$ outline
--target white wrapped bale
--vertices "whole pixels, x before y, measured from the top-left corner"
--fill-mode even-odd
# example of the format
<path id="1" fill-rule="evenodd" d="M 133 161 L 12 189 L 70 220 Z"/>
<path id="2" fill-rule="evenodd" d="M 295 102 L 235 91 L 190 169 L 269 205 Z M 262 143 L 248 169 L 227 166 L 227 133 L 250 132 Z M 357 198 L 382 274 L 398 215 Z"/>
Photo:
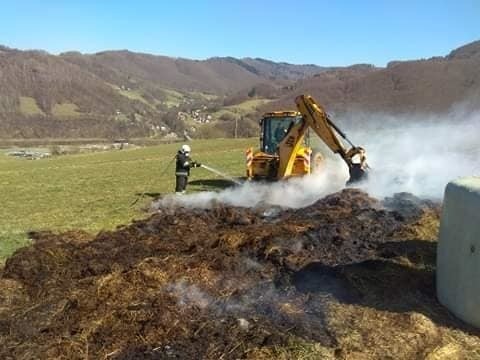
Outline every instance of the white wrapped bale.
<path id="1" fill-rule="evenodd" d="M 437 294 L 439 301 L 458 317 L 469 324 L 480 327 L 480 177 L 467 177 L 449 183 L 446 187 L 441 221 L 437 254 Z"/>

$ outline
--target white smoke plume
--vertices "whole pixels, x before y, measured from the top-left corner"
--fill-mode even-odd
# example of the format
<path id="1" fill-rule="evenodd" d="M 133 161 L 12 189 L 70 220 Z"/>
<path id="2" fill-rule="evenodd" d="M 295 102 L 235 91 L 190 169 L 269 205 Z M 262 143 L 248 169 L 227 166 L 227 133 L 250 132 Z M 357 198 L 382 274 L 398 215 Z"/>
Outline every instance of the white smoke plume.
<path id="1" fill-rule="evenodd" d="M 368 120 L 363 128 L 351 129 L 347 133 L 351 141 L 367 150 L 368 162 L 371 167 L 368 180 L 356 186 L 365 190 L 372 196 L 380 198 L 399 192 L 410 192 L 417 196 L 441 200 L 447 182 L 462 176 L 480 175 L 480 113 L 466 114 L 458 111 L 442 118 L 435 116 L 410 116 L 396 117 L 381 115 L 368 116 Z M 251 207 L 269 205 L 291 208 L 299 208 L 307 206 L 328 194 L 341 190 L 349 176 L 346 166 L 337 155 L 329 155 L 325 167 L 320 173 L 307 177 L 274 183 L 257 183 L 247 182 L 242 185 L 217 192 L 203 192 L 180 196 L 167 196 L 157 202 L 153 207 L 181 206 L 195 208 L 207 208 L 216 203 L 244 207 Z M 352 121 L 343 121 L 352 125 Z"/>
<path id="2" fill-rule="evenodd" d="M 170 284 L 166 289 L 168 292 L 176 297 L 179 305 L 184 306 L 196 306 L 203 309 L 211 305 L 214 301 L 214 299 L 195 285 L 186 282 L 181 280 L 181 281 Z"/>
<path id="3" fill-rule="evenodd" d="M 463 176 L 480 175 L 480 113 L 463 115 L 459 112 L 444 118 L 433 117 L 425 118 L 374 118 L 372 123 L 381 124 L 377 129 L 372 128 L 359 131 L 354 134 L 356 141 L 367 149 L 368 161 L 372 168 L 367 182 L 360 186 L 371 195 L 380 198 L 399 192 L 406 191 L 423 198 L 441 199 L 446 185 L 449 181 Z"/>
<path id="4" fill-rule="evenodd" d="M 312 176 L 300 178 L 294 178 L 287 181 L 267 183 L 246 182 L 240 186 L 230 188 L 217 192 L 212 191 L 202 192 L 186 195 L 170 195 L 163 198 L 154 204 L 154 207 L 159 208 L 175 206 L 180 206 L 194 208 L 208 208 L 218 203 L 234 206 L 245 207 L 253 207 L 266 205 L 283 207 L 288 208 L 298 208 L 306 206 L 313 203 L 318 199 L 328 194 L 342 189 L 348 177 L 348 171 L 342 167 L 342 164 L 337 162 L 330 162 L 320 174 L 316 174 Z"/>

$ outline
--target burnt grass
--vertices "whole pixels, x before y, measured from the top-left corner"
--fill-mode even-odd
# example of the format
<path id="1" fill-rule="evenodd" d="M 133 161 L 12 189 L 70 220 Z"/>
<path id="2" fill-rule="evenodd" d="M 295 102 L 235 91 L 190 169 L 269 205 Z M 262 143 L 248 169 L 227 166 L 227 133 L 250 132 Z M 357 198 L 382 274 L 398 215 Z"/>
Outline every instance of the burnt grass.
<path id="1" fill-rule="evenodd" d="M 1 275 L 0 316 L 0 359 L 259 359 L 299 357 L 353 359 L 443 359 L 480 357 L 480 340 L 478 332 L 456 319 L 438 303 L 435 294 L 435 254 L 440 205 L 419 199 L 409 194 L 398 194 L 381 202 L 356 189 L 348 189 L 324 198 L 307 208 L 277 212 L 267 208 L 249 209 L 216 206 L 210 210 L 163 209 L 146 219 L 95 236 L 75 231 L 58 234 L 47 232 L 32 233 L 33 244 L 19 250 L 8 259 Z"/>

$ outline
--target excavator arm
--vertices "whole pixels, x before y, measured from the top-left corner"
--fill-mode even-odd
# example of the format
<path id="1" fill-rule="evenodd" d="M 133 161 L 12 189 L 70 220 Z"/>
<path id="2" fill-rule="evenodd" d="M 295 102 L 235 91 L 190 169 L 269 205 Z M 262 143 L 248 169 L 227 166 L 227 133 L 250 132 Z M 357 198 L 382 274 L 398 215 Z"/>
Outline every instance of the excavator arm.
<path id="1" fill-rule="evenodd" d="M 299 123 L 292 122 L 285 136 L 279 144 L 278 147 L 279 160 L 277 174 L 277 178 L 278 180 L 282 179 L 291 175 L 293 168 L 297 152 L 303 144 L 303 140 L 306 132 L 308 128 L 308 125 L 303 118 Z"/>
<path id="2" fill-rule="evenodd" d="M 323 107 L 318 104 L 311 96 L 305 95 L 300 95 L 295 100 L 297 107 L 304 120 L 296 124 L 292 124 L 284 139 L 279 143 L 279 159 L 278 178 L 282 178 L 291 174 L 297 151 L 301 145 L 304 135 L 308 128 L 311 128 L 330 149 L 335 153 L 339 154 L 348 166 L 350 174 L 349 183 L 361 180 L 366 177 L 368 166 L 366 162 L 365 150 L 363 148 L 354 146 L 345 135 L 329 118 Z M 348 150 L 339 136 L 346 140 L 350 146 Z M 355 157 L 359 160 L 356 162 L 352 161 Z"/>

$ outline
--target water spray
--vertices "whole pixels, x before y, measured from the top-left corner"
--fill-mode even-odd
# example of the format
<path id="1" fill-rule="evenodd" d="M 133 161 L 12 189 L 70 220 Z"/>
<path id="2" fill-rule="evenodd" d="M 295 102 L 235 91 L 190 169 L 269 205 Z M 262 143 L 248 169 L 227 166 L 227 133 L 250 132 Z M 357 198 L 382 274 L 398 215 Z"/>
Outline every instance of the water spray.
<path id="1" fill-rule="evenodd" d="M 237 185 L 242 185 L 243 183 L 224 173 L 220 171 L 206 165 L 202 164 L 201 167 L 229 181 Z"/>

